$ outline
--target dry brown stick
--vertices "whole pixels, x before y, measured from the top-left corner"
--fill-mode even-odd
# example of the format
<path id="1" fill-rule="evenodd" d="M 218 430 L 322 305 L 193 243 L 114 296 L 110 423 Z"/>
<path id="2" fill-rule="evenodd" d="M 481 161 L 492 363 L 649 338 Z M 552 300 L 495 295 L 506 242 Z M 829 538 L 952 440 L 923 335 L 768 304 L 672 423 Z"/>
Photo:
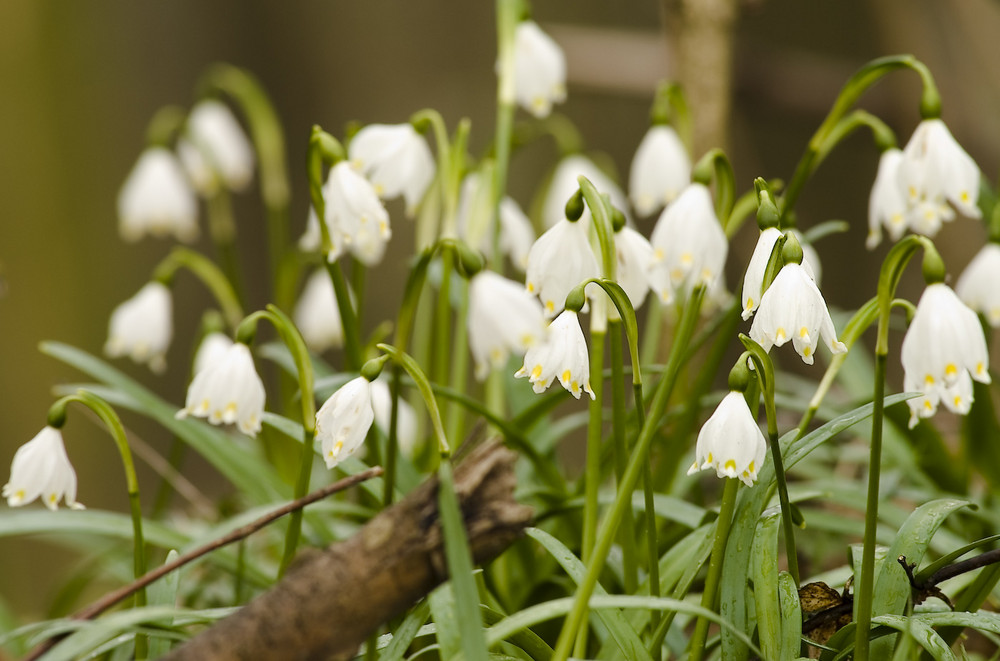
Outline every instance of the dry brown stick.
<path id="1" fill-rule="evenodd" d="M 437 505 L 437 480 L 431 478 L 395 505 L 378 514 L 352 538 L 299 559 L 279 583 L 237 612 L 196 636 L 167 656 L 167 660 L 232 661 L 247 659 L 292 660 L 349 659 L 378 626 L 403 612 L 448 577 Z M 531 519 L 531 510 L 512 499 L 515 482 L 513 465 L 516 455 L 495 442 L 487 442 L 473 451 L 455 470 L 455 487 L 474 560 L 479 564 L 493 558 L 517 538 Z"/>
<path id="2" fill-rule="evenodd" d="M 276 509 L 248 524 L 234 530 L 226 535 L 179 556 L 173 561 L 150 571 L 134 581 L 110 593 L 69 617 L 75 620 L 87 620 L 91 619 L 162 577 L 195 560 L 213 551 L 245 538 L 279 518 L 333 494 L 347 489 L 368 480 L 382 475 L 383 471 L 382 467 L 376 466 L 326 486 Z M 50 648 L 58 639 L 50 639 L 37 647 L 24 661 L 31 661 L 38 658 Z"/>

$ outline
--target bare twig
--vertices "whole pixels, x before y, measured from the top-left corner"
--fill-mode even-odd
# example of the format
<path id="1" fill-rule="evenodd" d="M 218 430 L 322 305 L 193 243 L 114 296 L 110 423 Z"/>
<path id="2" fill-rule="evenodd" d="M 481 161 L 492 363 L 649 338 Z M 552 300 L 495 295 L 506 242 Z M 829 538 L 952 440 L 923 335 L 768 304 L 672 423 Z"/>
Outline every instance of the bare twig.
<path id="1" fill-rule="evenodd" d="M 245 538 L 281 517 L 340 491 L 350 488 L 368 480 L 382 475 L 383 469 L 377 466 L 348 477 L 313 492 L 276 509 L 248 524 L 232 531 L 226 535 L 179 556 L 173 561 L 150 571 L 138 579 L 110 593 L 70 617 L 75 620 L 87 620 L 92 619 L 123 600 L 162 577 L 195 560 L 213 551 Z M 52 647 L 58 639 L 53 638 L 38 646 L 24 661 L 31 661 L 38 658 Z"/>

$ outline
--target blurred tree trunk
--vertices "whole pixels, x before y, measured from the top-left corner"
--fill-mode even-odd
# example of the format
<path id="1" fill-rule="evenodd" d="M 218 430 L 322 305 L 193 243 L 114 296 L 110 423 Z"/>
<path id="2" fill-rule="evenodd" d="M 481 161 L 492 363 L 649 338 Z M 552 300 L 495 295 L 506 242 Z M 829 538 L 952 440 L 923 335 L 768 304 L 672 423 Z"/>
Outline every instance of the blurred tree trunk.
<path id="1" fill-rule="evenodd" d="M 682 85 L 692 112 L 693 127 L 692 154 L 696 159 L 713 147 L 727 148 L 732 90 L 733 33 L 737 14 L 737 0 L 662 0 L 664 20 L 676 64 L 674 75 L 675 80 Z"/>

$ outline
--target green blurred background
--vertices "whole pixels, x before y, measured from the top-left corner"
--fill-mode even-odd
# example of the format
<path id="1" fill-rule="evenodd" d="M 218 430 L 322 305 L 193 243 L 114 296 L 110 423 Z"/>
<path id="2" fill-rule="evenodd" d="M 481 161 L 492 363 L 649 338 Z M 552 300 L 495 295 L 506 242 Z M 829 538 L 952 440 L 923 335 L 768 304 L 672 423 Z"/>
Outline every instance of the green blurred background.
<path id="1" fill-rule="evenodd" d="M 293 186 L 293 237 L 303 230 L 307 206 L 303 166 L 308 129 L 316 122 L 338 135 L 347 121 L 400 122 L 422 107 L 437 107 L 451 126 L 464 115 L 472 119 L 471 150 L 480 154 L 493 132 L 495 86 L 493 5 L 489 2 L 425 1 L 121 0 L 4 0 L 0 7 L 0 263 L 3 279 L 0 320 L 0 479 L 5 481 L 12 452 L 43 427 L 53 385 L 79 380 L 79 374 L 36 351 L 40 339 L 61 340 L 99 354 L 112 308 L 139 289 L 170 244 L 150 239 L 128 245 L 118 239 L 115 196 L 142 148 L 148 120 L 165 104 L 191 105 L 198 76 L 214 61 L 244 66 L 262 79 L 285 125 Z M 803 147 L 847 77 L 863 62 L 881 55 L 910 51 L 929 65 L 943 93 L 945 121 L 990 179 L 995 178 L 1000 150 L 1000 75 L 995 46 L 1000 29 L 1000 4 L 985 0 L 772 0 L 740 3 L 733 35 L 733 75 L 728 147 L 742 191 L 758 176 L 788 178 Z M 535 4 L 535 19 L 567 48 L 570 100 L 560 109 L 580 127 L 589 148 L 605 151 L 623 174 L 646 127 L 649 102 L 657 79 L 675 74 L 674 44 L 683 2 L 560 0 Z M 827 299 L 849 309 L 869 298 L 884 245 L 872 255 L 863 255 L 868 193 L 878 160 L 868 135 L 857 135 L 827 161 L 802 195 L 800 225 L 836 218 L 850 220 L 852 231 L 820 243 Z M 41 541 L 0 538 L 0 599 L 29 619 L 43 615 L 75 557 Z M 123 477 L 113 446 L 81 412 L 71 413 L 66 435 L 69 454 L 79 474 L 79 499 L 91 508 L 127 509 Z M 173 368 L 161 380 L 128 363 L 118 365 L 178 404 L 184 399 L 184 369 L 197 317 L 208 301 L 200 286 L 182 276 L 176 290 L 175 342 L 168 359 Z M 917 120 L 917 76 L 897 73 L 866 97 L 863 105 L 883 117 L 905 141 Z M 266 261 L 262 212 L 253 193 L 235 201 L 247 282 L 260 292 Z M 511 192 L 526 208 L 554 154 L 549 144 L 516 155 L 511 170 Z M 986 236 L 976 223 L 960 219 L 939 235 L 948 267 L 956 277 Z M 388 307 L 396 305 L 402 270 L 391 258 L 371 276 L 369 288 L 386 285 Z M 741 234 L 729 262 L 728 283 L 737 284 L 754 238 L 751 226 Z M 161 430 L 125 415 L 135 433 L 163 452 L 169 441 Z M 412 244 L 400 207 L 393 205 L 394 249 L 402 257 Z M 226 488 L 193 461 L 187 476 L 210 495 Z M 156 476 L 142 465 L 140 479 L 152 489 Z M 648 236 L 652 219 L 639 224 Z"/>

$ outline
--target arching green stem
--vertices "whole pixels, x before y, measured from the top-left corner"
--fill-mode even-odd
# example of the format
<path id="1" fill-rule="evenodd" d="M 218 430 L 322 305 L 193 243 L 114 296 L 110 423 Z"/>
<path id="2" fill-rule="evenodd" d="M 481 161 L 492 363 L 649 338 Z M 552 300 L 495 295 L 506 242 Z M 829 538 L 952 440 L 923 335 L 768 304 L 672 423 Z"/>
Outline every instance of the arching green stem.
<path id="1" fill-rule="evenodd" d="M 797 167 L 782 199 L 781 210 L 781 224 L 794 206 L 804 185 L 815 169 L 821 154 L 833 148 L 828 139 L 840 121 L 863 94 L 886 74 L 900 68 L 910 68 L 920 75 L 923 86 L 920 107 L 921 116 L 926 119 L 940 116 L 941 106 L 940 97 L 932 76 L 926 66 L 910 54 L 879 58 L 867 63 L 852 76 L 842 89 L 829 113 L 811 139 Z"/>
<path id="2" fill-rule="evenodd" d="M 268 224 L 268 241 L 271 282 L 276 282 L 283 257 L 287 249 L 290 188 L 283 130 L 274 107 L 260 82 L 246 70 L 227 64 L 218 63 L 212 66 L 205 75 L 202 82 L 202 92 L 212 90 L 226 93 L 239 107 L 245 116 L 259 162 L 260 184 L 260 195 L 266 209 Z M 279 297 L 276 301 L 280 304 L 288 304 Z"/>
<path id="3" fill-rule="evenodd" d="M 755 367 L 755 372 L 764 399 L 768 433 L 768 442 L 770 446 L 781 510 L 786 550 L 786 559 L 789 571 L 797 586 L 800 579 L 794 535 L 794 526 L 783 463 L 780 451 L 774 395 L 774 374 L 773 365 L 766 351 L 756 342 L 745 334 L 740 334 L 739 339 L 749 353 Z"/>
<path id="4" fill-rule="evenodd" d="M 116 412 L 106 401 L 94 394 L 85 390 L 80 390 L 73 394 L 60 398 L 50 408 L 48 414 L 48 425 L 57 428 L 63 427 L 66 421 L 68 405 L 73 402 L 81 403 L 95 413 L 104 424 L 116 445 L 123 466 L 128 494 L 133 533 L 133 575 L 137 580 L 146 573 L 146 560 L 139 486 L 132 456 L 125 430 Z M 135 659 L 145 659 L 146 653 L 146 637 L 137 635 L 135 641 Z M 146 606 L 146 597 L 145 588 L 136 592 L 135 607 Z"/>
<path id="5" fill-rule="evenodd" d="M 381 343 L 376 346 L 406 371 L 413 380 L 425 403 L 438 441 L 439 451 L 442 458 L 450 456 L 451 450 L 441 417 L 439 408 L 430 383 L 426 375 L 417 363 L 411 356 L 389 344 Z"/>
<path id="6" fill-rule="evenodd" d="M 209 290 L 219 305 L 229 327 L 235 330 L 243 316 L 242 307 L 233 286 L 216 264 L 206 257 L 190 249 L 176 246 L 171 253 L 158 264 L 153 273 L 153 279 L 169 286 L 179 269 L 185 268 L 195 275 Z"/>
<path id="7" fill-rule="evenodd" d="M 292 356 L 297 372 L 300 395 L 303 435 L 298 478 L 295 486 L 294 495 L 296 499 L 301 498 L 308 492 L 314 456 L 314 445 L 316 417 L 313 368 L 305 343 L 295 325 L 287 315 L 274 305 L 269 305 L 266 310 L 252 313 L 245 318 L 237 330 L 237 339 L 241 341 L 251 340 L 255 333 L 257 321 L 266 320 L 272 324 Z M 298 544 L 301 532 L 302 510 L 297 510 L 291 514 L 285 541 L 285 546 L 279 570 L 279 576 L 283 575 L 293 558 Z"/>
<path id="8" fill-rule="evenodd" d="M 876 530 L 878 520 L 879 492 L 886 370 L 888 351 L 889 318 L 897 286 L 908 263 L 918 248 L 923 248 L 926 262 L 940 262 L 940 258 L 932 242 L 924 236 L 910 235 L 898 242 L 887 254 L 880 271 L 877 296 L 878 310 L 878 322 L 875 358 L 875 380 L 873 392 L 873 404 L 872 427 L 861 572 L 856 593 L 855 621 L 857 626 L 854 658 L 858 661 L 867 661 L 869 650 L 869 631 L 871 626 L 875 560 Z"/>

